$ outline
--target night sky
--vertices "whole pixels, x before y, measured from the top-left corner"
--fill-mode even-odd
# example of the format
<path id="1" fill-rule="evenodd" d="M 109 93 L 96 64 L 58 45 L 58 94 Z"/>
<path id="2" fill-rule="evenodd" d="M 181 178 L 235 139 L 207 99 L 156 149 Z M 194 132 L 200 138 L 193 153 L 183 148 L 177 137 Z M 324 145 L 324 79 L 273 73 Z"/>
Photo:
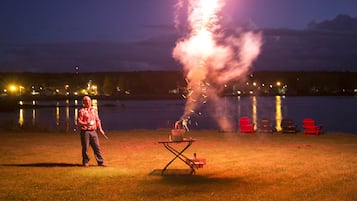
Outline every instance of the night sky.
<path id="1" fill-rule="evenodd" d="M 168 27 L 173 27 L 174 7 L 176 0 L 65 0 L 56 1 L 42 0 L 1 0 L 0 5 L 0 54 L 0 61 L 1 71 L 52 71 L 51 62 L 43 63 L 39 62 L 32 65 L 24 64 L 29 61 L 23 57 L 25 53 L 21 52 L 14 53 L 11 48 L 22 46 L 28 47 L 29 44 L 45 44 L 87 42 L 115 42 L 126 43 L 145 40 L 172 32 Z M 239 21 L 249 21 L 258 28 L 285 28 L 301 30 L 306 28 L 307 24 L 314 20 L 318 22 L 335 18 L 339 14 L 347 14 L 353 17 L 357 17 L 357 0 L 351 0 L 233 0 L 227 0 L 227 6 L 223 16 L 226 24 L 232 26 Z M 146 65 L 146 67 L 155 69 L 155 65 Z M 71 59 L 72 64 L 76 65 L 75 59 Z"/>

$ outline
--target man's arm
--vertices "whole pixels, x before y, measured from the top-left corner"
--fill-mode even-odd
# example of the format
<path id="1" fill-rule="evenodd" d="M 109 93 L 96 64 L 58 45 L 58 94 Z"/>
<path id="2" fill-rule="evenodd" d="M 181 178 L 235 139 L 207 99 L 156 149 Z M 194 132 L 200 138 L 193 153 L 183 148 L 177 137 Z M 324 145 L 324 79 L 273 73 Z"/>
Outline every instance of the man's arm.
<path id="1" fill-rule="evenodd" d="M 77 124 L 81 126 L 83 125 L 87 125 L 88 123 L 88 122 L 83 120 L 83 114 L 81 110 L 79 110 L 77 120 Z"/>
<path id="2" fill-rule="evenodd" d="M 109 138 L 106 136 L 101 124 L 101 119 L 100 121 L 98 113 L 96 110 L 96 125 L 99 132 L 107 139 Z"/>

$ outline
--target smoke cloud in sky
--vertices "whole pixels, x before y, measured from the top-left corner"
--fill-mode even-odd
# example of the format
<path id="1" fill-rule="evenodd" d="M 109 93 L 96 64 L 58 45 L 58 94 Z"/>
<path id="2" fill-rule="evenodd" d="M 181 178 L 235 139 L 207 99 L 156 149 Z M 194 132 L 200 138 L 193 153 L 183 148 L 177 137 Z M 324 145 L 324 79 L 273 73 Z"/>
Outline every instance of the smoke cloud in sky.
<path id="1" fill-rule="evenodd" d="M 186 74 L 187 87 L 186 104 L 184 113 L 180 119 L 188 119 L 192 115 L 196 114 L 196 109 L 209 101 L 213 106 L 214 112 L 213 116 L 222 130 L 233 130 L 233 122 L 224 117 L 231 116 L 225 113 L 230 111 L 222 108 L 227 106 L 220 102 L 219 94 L 225 84 L 232 80 L 239 79 L 248 72 L 254 61 L 258 57 L 262 43 L 262 37 L 260 33 L 242 29 L 238 29 L 233 32 L 228 32 L 222 24 L 222 15 L 219 13 L 224 12 L 225 0 L 179 0 L 176 5 L 176 16 L 174 20 L 177 29 L 187 24 L 187 29 L 183 37 L 177 41 L 173 53 L 173 57 L 181 63 Z M 185 15 L 183 18 L 180 14 Z M 184 22 L 180 21 L 184 18 Z"/>

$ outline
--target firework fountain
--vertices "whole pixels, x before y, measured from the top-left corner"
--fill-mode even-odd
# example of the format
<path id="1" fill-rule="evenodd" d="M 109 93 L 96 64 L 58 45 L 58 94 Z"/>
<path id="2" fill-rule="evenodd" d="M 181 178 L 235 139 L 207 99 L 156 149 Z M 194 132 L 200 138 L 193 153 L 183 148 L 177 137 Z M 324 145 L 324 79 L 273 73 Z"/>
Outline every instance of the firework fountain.
<path id="1" fill-rule="evenodd" d="M 183 37 L 177 41 L 176 45 L 173 51 L 173 57 L 182 64 L 186 75 L 187 86 L 186 103 L 185 110 L 180 120 L 184 122 L 198 112 L 194 112 L 202 105 L 209 101 L 213 104 L 214 110 L 213 115 L 222 130 L 233 130 L 232 120 L 227 119 L 227 110 L 222 109 L 223 105 L 218 95 L 224 85 L 233 80 L 241 78 L 249 69 L 252 65 L 253 61 L 257 58 L 260 52 L 261 43 L 261 34 L 253 31 L 244 31 L 238 28 L 233 31 L 226 31 L 221 23 L 222 17 L 220 14 L 223 10 L 225 5 L 225 0 L 179 0 L 176 6 L 177 7 L 175 21 L 176 28 L 182 27 L 181 24 L 187 24 L 187 29 Z M 178 13 L 184 9 L 186 22 L 182 23 L 180 22 Z"/>

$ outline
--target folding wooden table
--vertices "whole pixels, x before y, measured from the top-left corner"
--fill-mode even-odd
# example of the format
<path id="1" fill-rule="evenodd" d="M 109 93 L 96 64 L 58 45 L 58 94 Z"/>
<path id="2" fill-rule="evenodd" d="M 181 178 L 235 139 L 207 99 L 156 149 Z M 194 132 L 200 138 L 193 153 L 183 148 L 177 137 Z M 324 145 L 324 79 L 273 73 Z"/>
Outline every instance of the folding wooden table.
<path id="1" fill-rule="evenodd" d="M 163 169 L 161 173 L 163 175 L 165 171 L 166 171 L 170 164 L 178 158 L 179 159 L 187 165 L 191 170 L 191 174 L 194 174 L 195 172 L 195 165 L 191 165 L 194 164 L 195 164 L 193 160 L 184 155 L 184 152 L 196 141 L 193 139 L 184 139 L 180 141 L 160 141 L 157 143 L 163 144 L 164 147 L 173 154 L 174 154 L 174 158 L 168 162 L 164 168 Z M 175 144 L 185 144 L 185 146 L 175 146 Z M 178 149 L 181 148 L 181 150 Z"/>

